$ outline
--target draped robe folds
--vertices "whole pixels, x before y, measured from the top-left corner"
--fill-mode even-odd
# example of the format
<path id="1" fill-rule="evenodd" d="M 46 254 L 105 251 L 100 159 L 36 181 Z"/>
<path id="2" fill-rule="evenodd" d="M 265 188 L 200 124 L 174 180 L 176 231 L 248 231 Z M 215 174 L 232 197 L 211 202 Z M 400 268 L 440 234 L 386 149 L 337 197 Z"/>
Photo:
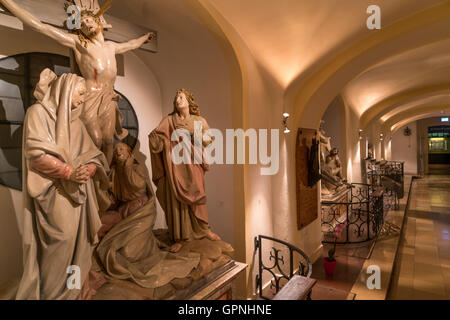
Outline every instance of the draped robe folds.
<path id="1" fill-rule="evenodd" d="M 82 79 L 72 74 L 66 74 L 53 81 L 51 87 L 39 93 L 39 85 L 35 92 L 39 102 L 29 108 L 25 117 L 23 139 L 23 181 L 24 213 L 23 238 L 24 272 L 17 291 L 16 299 L 39 299 L 43 300 L 66 299 L 77 299 L 81 290 L 68 288 L 67 281 L 70 275 L 66 270 L 71 266 L 77 266 L 81 273 L 80 281 L 82 286 L 90 272 L 93 247 L 98 242 L 97 233 L 102 223 L 98 214 L 99 206 L 106 207 L 107 203 L 98 203 L 96 185 L 104 190 L 108 190 L 109 182 L 107 175 L 108 165 L 103 153 L 96 148 L 79 117 L 82 108 L 71 110 L 71 97 L 77 82 Z M 75 169 L 81 165 L 95 164 L 97 168 L 95 175 L 87 184 L 80 184 L 67 180 L 51 178 L 35 170 L 32 165 L 32 160 L 44 155 L 51 155 Z M 47 69 L 42 74 L 52 72 Z"/>
<path id="2" fill-rule="evenodd" d="M 186 122 L 180 119 L 176 113 L 166 117 L 154 131 L 149 136 L 149 141 L 152 163 L 153 181 L 157 187 L 156 195 L 165 213 L 170 235 L 173 241 L 194 240 L 204 238 L 210 231 L 206 206 L 206 198 L 205 183 L 204 179 L 205 171 L 209 170 L 209 166 L 203 162 L 202 164 L 181 164 L 177 165 L 172 162 L 171 155 L 173 149 L 178 143 L 178 141 L 171 141 L 171 136 L 176 129 L 185 129 L 189 131 L 192 137 L 194 132 L 194 121 L 200 121 L 204 122 L 200 116 L 191 115 L 190 119 Z M 190 145 L 192 153 L 194 153 L 194 148 L 192 142 Z"/>
<path id="3" fill-rule="evenodd" d="M 103 85 L 100 89 L 90 91 L 85 102 L 84 111 L 81 117 L 84 123 L 88 124 L 92 122 L 100 121 L 102 127 L 106 122 L 115 119 L 114 126 L 115 129 L 114 136 L 117 140 L 123 140 L 128 135 L 128 131 L 122 127 L 123 116 L 119 109 L 117 101 L 122 97 L 113 91 L 115 90 L 111 86 Z"/>
<path id="4" fill-rule="evenodd" d="M 108 214 L 119 214 L 123 220 L 118 223 L 104 236 L 96 250 L 98 256 L 107 274 L 114 279 L 131 280 L 142 287 L 149 288 L 156 288 L 164 286 L 174 279 L 187 277 L 194 268 L 198 266 L 200 259 L 200 255 L 196 253 L 188 253 L 187 255 L 173 254 L 159 250 L 159 243 L 153 233 L 153 228 L 157 217 L 155 197 L 145 168 L 130 156 L 125 164 L 113 164 L 111 170 L 112 189 L 114 196 L 118 201 L 117 212 Z"/>

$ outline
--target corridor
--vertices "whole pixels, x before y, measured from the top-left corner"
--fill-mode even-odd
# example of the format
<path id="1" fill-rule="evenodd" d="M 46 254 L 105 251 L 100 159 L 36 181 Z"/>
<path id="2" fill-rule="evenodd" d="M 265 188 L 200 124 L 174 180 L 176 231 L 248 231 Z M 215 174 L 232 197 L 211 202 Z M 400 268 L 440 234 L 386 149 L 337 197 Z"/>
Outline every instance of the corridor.
<path id="1" fill-rule="evenodd" d="M 450 299 L 450 176 L 441 176 L 435 175 L 415 180 L 412 189 L 411 197 L 399 250 L 399 255 L 393 277 L 389 298 L 393 300 L 416 299 Z"/>

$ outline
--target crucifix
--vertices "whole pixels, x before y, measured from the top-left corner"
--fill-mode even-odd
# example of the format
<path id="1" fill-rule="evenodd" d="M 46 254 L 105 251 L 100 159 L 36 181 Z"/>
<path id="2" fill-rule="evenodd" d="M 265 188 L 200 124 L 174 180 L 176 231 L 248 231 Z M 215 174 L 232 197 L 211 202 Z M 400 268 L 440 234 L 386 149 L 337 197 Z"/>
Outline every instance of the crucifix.
<path id="1" fill-rule="evenodd" d="M 26 10 L 19 6 L 12 0 L 0 0 L 0 3 L 25 24 L 34 30 L 51 38 L 72 51 L 79 71 L 86 81 L 87 90 L 82 118 L 87 130 L 97 147 L 103 151 L 110 165 L 113 157 L 113 148 L 114 138 L 122 140 L 129 134 L 121 125 L 122 117 L 117 104 L 119 97 L 114 91 L 114 86 L 117 75 L 116 55 L 140 48 L 154 37 L 154 33 L 150 32 L 136 39 L 121 43 L 105 40 L 104 33 L 104 28 L 112 28 L 107 23 L 103 15 L 110 7 L 112 0 L 107 0 L 101 8 L 97 0 L 71 0 L 65 7 L 70 10 L 68 15 L 78 13 L 74 18 L 79 20 L 69 26 L 67 20 L 65 25 L 69 30 L 64 30 L 49 24 L 42 22 Z M 75 6 L 76 10 L 70 11 L 71 6 Z"/>

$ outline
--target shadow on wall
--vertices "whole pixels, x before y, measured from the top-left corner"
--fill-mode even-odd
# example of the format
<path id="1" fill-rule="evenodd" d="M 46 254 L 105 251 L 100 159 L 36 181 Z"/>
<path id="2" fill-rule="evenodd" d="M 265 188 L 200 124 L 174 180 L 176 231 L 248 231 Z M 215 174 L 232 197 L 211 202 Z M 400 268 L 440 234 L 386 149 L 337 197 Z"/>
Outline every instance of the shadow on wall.
<path id="1" fill-rule="evenodd" d="M 21 175 L 22 167 L 21 155 L 22 139 L 22 134 L 23 128 L 21 124 L 12 124 L 2 123 L 7 120 L 6 111 L 3 103 L 0 99 L 0 135 L 1 139 L 0 146 L 1 150 L 0 159 L 0 184 L 13 188 L 20 191 L 22 187 Z"/>
<path id="2" fill-rule="evenodd" d="M 0 202 L 2 206 L 0 217 L 0 225 L 4 227 L 0 235 L 0 243 L 1 247 L 0 254 L 0 284 L 1 284 L 20 276 L 23 270 L 22 263 L 22 239 L 17 221 L 16 212 L 20 208 L 15 208 L 13 198 L 21 197 L 21 193 L 7 188 L 3 186 L 0 186 Z"/>
<path id="3" fill-rule="evenodd" d="M 147 176 L 151 179 L 149 170 L 148 169 L 146 164 L 147 158 L 147 157 L 141 150 L 141 144 L 139 140 L 137 140 L 135 146 L 134 151 L 133 149 L 133 154 L 136 160 L 145 167 Z"/>
<path id="4" fill-rule="evenodd" d="M 21 200 L 21 192 L 8 188 L 2 185 L 7 185 L 21 190 L 21 150 L 22 128 L 21 124 L 13 125 L 7 124 L 5 125 L 0 125 L 1 147 L 0 161 L 3 170 L 0 174 L 0 202 L 2 206 L 0 213 L 0 225 L 3 229 L 0 233 L 0 243 L 1 247 L 0 252 L 0 285 L 14 278 L 18 278 L 22 273 L 22 239 L 17 220 L 16 212 L 22 212 L 20 208 L 14 207 L 18 203 L 17 199 Z M 6 120 L 6 111 L 2 101 L 0 101 L 0 120 Z"/>

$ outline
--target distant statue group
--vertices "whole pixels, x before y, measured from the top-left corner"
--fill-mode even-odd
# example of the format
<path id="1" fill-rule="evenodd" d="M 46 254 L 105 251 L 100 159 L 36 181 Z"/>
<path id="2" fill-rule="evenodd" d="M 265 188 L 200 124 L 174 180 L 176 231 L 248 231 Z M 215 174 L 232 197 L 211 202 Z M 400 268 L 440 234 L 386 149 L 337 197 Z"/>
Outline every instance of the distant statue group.
<path id="1" fill-rule="evenodd" d="M 320 153 L 320 160 L 322 180 L 321 186 L 321 192 L 323 196 L 328 196 L 333 195 L 346 188 L 347 182 L 343 175 L 342 164 L 339 157 L 339 149 L 331 147 L 331 137 L 327 137 L 324 131 L 323 126 L 324 122 L 322 120 L 320 131 L 319 129 Z"/>
<path id="2" fill-rule="evenodd" d="M 157 187 L 156 196 L 153 191 L 146 167 L 136 161 L 130 147 L 123 143 L 114 144 L 114 139 L 120 140 L 127 136 L 127 131 L 121 127 L 122 116 L 118 108 L 114 85 L 117 73 L 115 55 L 138 48 L 151 39 L 151 33 L 126 43 L 106 42 L 103 36 L 103 7 L 92 13 L 88 8 L 99 7 L 96 0 L 77 2 L 91 4 L 82 9 L 80 29 L 69 33 L 41 22 L 11 0 L 0 0 L 5 7 L 31 28 L 50 37 L 73 51 L 81 75 L 67 74 L 57 77 L 49 68 L 43 71 L 34 93 L 37 103 L 28 109 L 24 123 L 23 146 L 23 171 L 25 210 L 23 237 L 24 259 L 24 273 L 16 292 L 16 299 L 85 299 L 90 297 L 92 292 L 90 285 L 92 256 L 96 255 L 108 275 L 118 279 L 128 279 L 146 288 L 154 288 L 164 285 L 173 279 L 186 277 L 200 262 L 199 254 L 193 253 L 182 255 L 177 254 L 186 242 L 205 238 L 215 242 L 221 239 L 211 231 L 206 207 L 205 172 L 210 169 L 206 163 L 175 165 L 171 160 L 172 148 L 178 143 L 171 140 L 172 133 L 179 128 L 186 129 L 193 134 L 195 121 L 201 121 L 206 131 L 209 127 L 191 93 L 183 89 L 176 93 L 173 110 L 149 136 L 152 161 L 153 181 Z M 165 212 L 172 247 L 161 251 L 161 244 L 153 233 L 156 216 L 156 198 Z M 81 273 L 80 285 L 67 286 L 68 271 L 78 269 Z"/>

